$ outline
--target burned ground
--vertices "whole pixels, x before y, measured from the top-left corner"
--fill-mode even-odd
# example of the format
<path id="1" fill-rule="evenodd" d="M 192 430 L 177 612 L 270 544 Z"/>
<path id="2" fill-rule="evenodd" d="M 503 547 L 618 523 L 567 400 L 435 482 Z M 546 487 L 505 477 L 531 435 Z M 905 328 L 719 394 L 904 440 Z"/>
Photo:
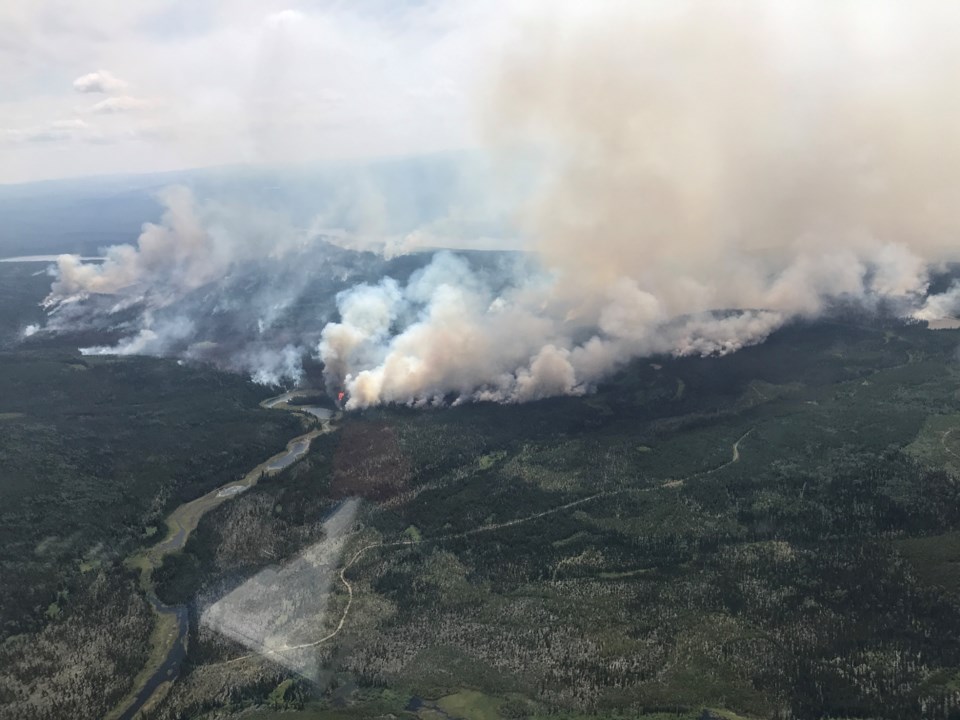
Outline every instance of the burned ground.
<path id="1" fill-rule="evenodd" d="M 412 471 L 410 460 L 402 449 L 393 426 L 384 422 L 369 422 L 360 420 L 346 422 L 339 434 L 339 440 L 334 456 L 330 491 L 333 498 L 339 499 L 356 496 L 379 502 L 399 494 L 407 488 L 411 479 Z"/>

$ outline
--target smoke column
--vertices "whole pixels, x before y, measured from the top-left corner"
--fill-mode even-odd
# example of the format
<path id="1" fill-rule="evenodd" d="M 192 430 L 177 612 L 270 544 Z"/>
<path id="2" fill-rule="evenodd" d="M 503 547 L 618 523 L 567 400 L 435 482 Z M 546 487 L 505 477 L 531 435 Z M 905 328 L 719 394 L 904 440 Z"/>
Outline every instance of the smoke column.
<path id="1" fill-rule="evenodd" d="M 481 270 L 456 254 L 440 253 L 411 275 L 368 279 L 336 295 L 336 318 L 318 318 L 314 336 L 286 343 L 282 369 L 302 346 L 323 361 L 330 391 L 345 390 L 350 409 L 392 402 L 415 404 L 477 400 L 519 402 L 556 395 L 584 393 L 630 359 L 656 353 L 726 353 L 760 341 L 791 319 L 817 317 L 838 301 L 892 309 L 905 317 L 927 319 L 958 311 L 960 290 L 928 297 L 928 272 L 958 258 L 960 179 L 960 6 L 928 0 L 907 4 L 885 0 L 747 0 L 713 3 L 672 0 L 579 2 L 552 0 L 493 7 L 505 17 L 489 49 L 489 77 L 475 92 L 478 122 L 495 175 L 481 193 L 526 184 L 512 207 L 513 231 L 534 254 L 534 262 L 508 261 Z M 111 251 L 102 270 L 62 259 L 51 298 L 56 304 L 93 292 L 152 293 L 158 300 L 223 276 L 238 255 L 250 260 L 274 251 L 264 243 L 211 243 L 219 235 L 181 218 L 172 204 L 167 233 L 144 234 L 138 248 Z M 413 233 L 384 242 L 392 253 L 425 244 Z M 192 332 L 185 318 L 172 324 L 175 334 Z M 283 377 L 283 369 L 260 378 Z"/>
<path id="2" fill-rule="evenodd" d="M 440 258 L 394 301 L 415 308 L 411 322 L 389 335 L 382 329 L 345 348 L 342 337 L 358 340 L 352 321 L 367 289 L 341 296 L 342 322 L 327 326 L 319 350 L 331 376 L 348 390 L 353 407 L 388 402 L 429 402 L 451 392 L 460 398 L 518 401 L 555 394 L 583 392 L 631 357 L 656 352 L 723 353 L 760 341 L 789 318 L 818 316 L 833 299 L 892 305 L 906 315 L 926 316 L 956 302 L 952 296 L 925 300 L 929 264 L 956 259 L 960 180 L 960 64 L 955 41 L 959 10 L 943 3 L 839 2 L 758 2 L 697 3 L 668 1 L 528 4 L 499 64 L 484 120 L 494 148 L 536 158 L 539 186 L 519 218 L 550 277 L 519 281 L 508 293 L 495 296 Z M 716 309 L 743 309 L 740 314 L 709 314 Z"/>

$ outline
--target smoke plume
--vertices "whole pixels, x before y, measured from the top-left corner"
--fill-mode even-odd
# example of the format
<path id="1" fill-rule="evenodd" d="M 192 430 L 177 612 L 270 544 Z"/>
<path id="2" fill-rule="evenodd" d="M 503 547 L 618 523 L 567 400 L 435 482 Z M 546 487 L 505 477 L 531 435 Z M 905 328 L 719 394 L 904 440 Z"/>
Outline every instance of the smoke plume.
<path id="1" fill-rule="evenodd" d="M 518 176 L 529 181 L 512 208 L 513 231 L 533 257 L 479 263 L 445 251 L 378 279 L 368 271 L 360 284 L 340 288 L 329 318 L 318 312 L 311 331 L 283 341 L 262 380 L 297 376 L 293 358 L 302 347 L 323 361 L 328 386 L 348 392 L 348 407 L 486 400 L 517 402 L 590 391 L 600 379 L 633 358 L 656 353 L 723 354 L 757 342 L 791 319 L 817 317 L 838 301 L 892 309 L 905 317 L 926 319 L 958 311 L 960 291 L 928 297 L 929 272 L 959 258 L 960 213 L 960 62 L 960 9 L 948 3 L 841 0 L 830 2 L 746 0 L 725 3 L 608 1 L 599 3 L 529 2 L 509 12 L 486 85 L 476 89 L 478 112 L 497 187 L 516 187 Z M 62 257 L 50 300 L 56 304 L 91 293 L 148 296 L 160 306 L 224 278 L 237 261 L 269 257 L 300 258 L 284 233 L 242 234 L 243 242 L 184 211 L 185 199 L 174 194 L 163 226 L 146 226 L 138 248 L 111 248 L 102 267 Z M 383 238 L 388 254 L 423 245 L 423 232 Z M 178 320 L 170 329 L 148 331 L 178 341 L 196 331 Z M 121 349 L 156 342 L 156 337 L 135 335 Z"/>
<path id="2" fill-rule="evenodd" d="M 538 281 L 536 293 L 523 280 L 497 297 L 442 259 L 427 270 L 437 276 L 427 292 L 413 282 L 396 302 L 414 307 L 416 317 L 389 336 L 384 327 L 345 352 L 336 339 L 355 335 L 350 319 L 365 296 L 359 291 L 341 297 L 342 322 L 328 327 L 319 351 L 334 379 L 343 383 L 354 406 L 400 401 L 428 402 L 443 396 L 517 401 L 586 390 L 631 357 L 658 352 L 727 353 L 760 340 L 790 318 L 818 316 L 834 300 L 887 304 L 920 318 L 956 307 L 955 293 L 925 300 L 929 265 L 956 259 L 960 181 L 960 93 L 954 80 L 960 65 L 953 34 L 958 28 L 958 11 L 932 2 L 908 9 L 894 3 L 682 3 L 558 3 L 522 19 L 516 41 L 501 59 L 485 122 L 499 149 L 534 148 L 540 169 L 538 189 L 519 217 L 551 279 Z M 738 314 L 711 314 L 715 309 L 742 309 Z"/>
<path id="3" fill-rule="evenodd" d="M 244 260 L 282 255 L 294 245 L 297 237 L 268 213 L 214 203 L 199 208 L 189 188 L 174 186 L 161 191 L 159 199 L 165 208 L 161 223 L 145 223 L 135 247 L 126 244 L 109 247 L 102 263 L 85 263 L 72 254 L 58 257 L 56 278 L 47 301 L 50 305 L 91 293 L 128 297 L 139 292 L 149 295 L 152 304 L 167 305 L 189 292 L 224 276 L 233 265 Z"/>

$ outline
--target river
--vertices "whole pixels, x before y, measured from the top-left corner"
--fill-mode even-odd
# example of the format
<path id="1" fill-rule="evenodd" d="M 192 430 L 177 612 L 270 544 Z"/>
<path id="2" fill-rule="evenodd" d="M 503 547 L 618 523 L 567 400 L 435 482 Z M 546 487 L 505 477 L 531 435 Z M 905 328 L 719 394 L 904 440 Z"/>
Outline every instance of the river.
<path id="1" fill-rule="evenodd" d="M 125 711 L 119 716 L 119 720 L 132 720 L 142 710 L 144 706 L 157 692 L 158 688 L 165 683 L 175 681 L 179 674 L 180 667 L 187 654 L 187 641 L 189 629 L 189 610 L 187 606 L 183 605 L 173 607 L 164 605 L 156 597 L 151 595 L 149 599 L 156 613 L 160 615 L 174 616 L 177 627 L 175 638 L 162 663 L 141 687 Z"/>
<path id="2" fill-rule="evenodd" d="M 151 673 L 132 690 L 116 709 L 106 716 L 109 720 L 133 720 L 150 701 L 158 698 L 179 675 L 180 667 L 187 653 L 189 609 L 186 605 L 167 606 L 158 599 L 153 589 L 152 572 L 162 564 L 166 556 L 181 550 L 204 514 L 244 492 L 256 484 L 263 474 L 274 474 L 288 467 L 307 453 L 313 438 L 336 429 L 331 422 L 334 418 L 333 412 L 325 408 L 291 405 L 287 402 L 303 393 L 294 391 L 263 401 L 260 406 L 269 409 L 277 409 L 309 415 L 321 425 L 289 441 L 285 450 L 271 457 L 251 470 L 239 481 L 233 481 L 212 490 L 203 496 L 178 506 L 166 519 L 168 534 L 151 548 L 140 551 L 127 560 L 127 567 L 139 568 L 142 587 L 156 614 L 159 627 L 174 621 L 177 631 L 157 640 L 167 645 L 162 660 Z"/>

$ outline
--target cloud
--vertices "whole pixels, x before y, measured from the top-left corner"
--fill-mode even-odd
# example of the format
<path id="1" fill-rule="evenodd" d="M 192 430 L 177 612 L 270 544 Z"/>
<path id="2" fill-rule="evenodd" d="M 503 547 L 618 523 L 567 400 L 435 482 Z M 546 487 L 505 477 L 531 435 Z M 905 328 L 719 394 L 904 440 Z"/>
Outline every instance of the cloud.
<path id="1" fill-rule="evenodd" d="M 150 101 L 140 98 L 124 95 L 119 96 L 110 97 L 100 101 L 91 106 L 90 111 L 96 114 L 113 114 L 133 112 L 147 109 L 152 107 L 153 105 Z"/>
<path id="2" fill-rule="evenodd" d="M 104 69 L 81 76 L 74 80 L 73 85 L 74 90 L 81 93 L 103 93 L 107 94 L 122 91 L 127 88 L 128 84 Z"/>
<path id="3" fill-rule="evenodd" d="M 478 0 L 391 4 L 366 1 L 292 6 L 273 0 L 255 3 L 206 0 L 173 6 L 153 0 L 125 4 L 91 2 L 81 10 L 48 0 L 0 8 L 0 128 L 34 126 L 72 111 L 77 92 L 123 97 L 150 98 L 150 107 L 119 99 L 98 104 L 96 111 L 111 122 L 102 133 L 113 138 L 124 123 L 128 141 L 124 153 L 106 156 L 80 144 L 58 153 L 33 146 L 20 148 L 0 166 L 0 183 L 105 172 L 144 172 L 239 163 L 296 163 L 440 151 L 472 145 L 469 96 L 485 60 L 483 49 L 499 16 Z M 93 65 L 104 68 L 77 78 L 74 68 Z"/>
<path id="4" fill-rule="evenodd" d="M 73 140 L 84 137 L 90 129 L 89 125 L 81 119 L 69 119 L 51 122 L 45 125 L 37 127 L 7 130 L 5 134 L 7 141 L 14 143 L 52 143 Z"/>
<path id="5" fill-rule="evenodd" d="M 299 23 L 305 20 L 306 16 L 302 13 L 296 10 L 288 9 L 283 10 L 269 15 L 263 20 L 266 25 L 272 28 L 276 28 L 281 27 L 286 24 L 292 24 Z"/>

